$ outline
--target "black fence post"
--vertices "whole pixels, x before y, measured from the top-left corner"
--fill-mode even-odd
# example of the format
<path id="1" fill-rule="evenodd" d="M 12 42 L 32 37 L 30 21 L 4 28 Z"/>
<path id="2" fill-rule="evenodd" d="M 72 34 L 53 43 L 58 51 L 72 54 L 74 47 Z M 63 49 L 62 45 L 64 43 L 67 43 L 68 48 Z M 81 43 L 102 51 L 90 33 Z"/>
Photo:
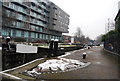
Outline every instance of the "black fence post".
<path id="1" fill-rule="evenodd" d="M 54 44 L 54 50 L 53 54 L 55 55 L 52 56 L 56 56 L 56 55 L 58 51 L 58 39 L 55 39 Z"/>
<path id="2" fill-rule="evenodd" d="M 86 53 L 84 51 L 83 55 L 83 59 L 86 59 Z"/>
<path id="3" fill-rule="evenodd" d="M 53 53 L 53 49 L 54 39 L 51 39 L 49 47 L 49 51 L 50 51 L 48 55 L 48 57 L 51 57 Z"/>

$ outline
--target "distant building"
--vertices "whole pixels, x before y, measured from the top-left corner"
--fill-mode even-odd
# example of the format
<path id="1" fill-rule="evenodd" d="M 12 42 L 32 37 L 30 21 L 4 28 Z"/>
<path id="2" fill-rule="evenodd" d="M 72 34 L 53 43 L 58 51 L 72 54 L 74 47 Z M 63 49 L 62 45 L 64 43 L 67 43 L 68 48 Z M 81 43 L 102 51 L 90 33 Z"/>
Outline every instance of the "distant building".
<path id="1" fill-rule="evenodd" d="M 115 29 L 115 24 L 113 22 L 112 23 L 108 17 L 108 23 L 106 23 L 105 28 L 105 33 L 109 33 L 108 32 Z"/>
<path id="2" fill-rule="evenodd" d="M 27 2 L 23 2 L 20 0 L 19 1 L 19 2 L 15 0 L 10 1 L 12 2 L 2 2 L 2 36 L 6 37 L 7 36 L 9 35 L 10 36 L 14 39 L 15 38 L 22 38 L 26 40 L 27 41 L 33 42 L 34 41 L 49 40 L 53 38 L 53 39 L 57 39 L 62 40 L 62 33 L 68 33 L 69 17 L 69 15 L 56 5 L 50 1 L 48 0 L 27 0 Z"/>
<path id="3" fill-rule="evenodd" d="M 63 35 L 63 42 L 66 43 L 70 43 L 71 41 L 71 36 Z"/>

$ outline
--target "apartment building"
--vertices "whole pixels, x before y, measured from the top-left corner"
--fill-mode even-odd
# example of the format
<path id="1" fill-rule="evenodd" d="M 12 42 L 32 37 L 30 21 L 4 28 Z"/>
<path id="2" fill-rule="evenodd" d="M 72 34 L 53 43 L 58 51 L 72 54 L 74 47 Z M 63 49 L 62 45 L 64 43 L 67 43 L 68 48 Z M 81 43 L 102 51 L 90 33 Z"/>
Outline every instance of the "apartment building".
<path id="1" fill-rule="evenodd" d="M 118 30 L 120 29 L 119 27 L 120 19 L 120 0 L 118 3 L 118 12 L 115 18 L 115 29 Z"/>
<path id="2" fill-rule="evenodd" d="M 58 40 L 62 41 L 62 33 L 68 33 L 69 17 L 69 15 L 59 7 L 52 2 L 48 0 L 30 0 L 24 1 L 20 0 L 14 1 L 16 0 L 12 0 L 10 1 L 2 2 L 2 33 L 1 31 L 3 37 L 9 36 L 14 39 L 15 38 L 21 38 L 31 42 L 45 40 L 56 39 L 60 39 Z"/>

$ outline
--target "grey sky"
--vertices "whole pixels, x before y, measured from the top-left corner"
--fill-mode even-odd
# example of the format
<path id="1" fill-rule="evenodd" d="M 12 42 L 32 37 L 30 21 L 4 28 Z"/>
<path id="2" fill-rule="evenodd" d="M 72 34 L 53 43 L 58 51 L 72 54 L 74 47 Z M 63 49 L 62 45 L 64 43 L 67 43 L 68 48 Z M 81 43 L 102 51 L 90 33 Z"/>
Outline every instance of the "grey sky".
<path id="1" fill-rule="evenodd" d="M 73 35 L 73 33 L 75 33 L 77 27 L 80 27 L 83 32 L 83 33 L 85 36 L 89 36 L 90 38 L 95 39 L 95 37 L 101 34 L 105 33 L 105 23 L 107 23 L 109 17 L 111 22 L 114 22 L 114 19 L 118 11 L 118 1 L 120 0 L 49 0 L 53 2 L 61 8 L 70 15 L 70 20 L 69 31 L 69 35 Z"/>

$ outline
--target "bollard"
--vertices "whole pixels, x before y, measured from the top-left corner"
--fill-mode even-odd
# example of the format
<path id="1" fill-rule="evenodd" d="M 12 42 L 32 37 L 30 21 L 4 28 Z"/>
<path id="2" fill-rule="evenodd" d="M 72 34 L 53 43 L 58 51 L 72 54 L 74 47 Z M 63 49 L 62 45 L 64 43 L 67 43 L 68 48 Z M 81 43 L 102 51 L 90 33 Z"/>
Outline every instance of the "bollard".
<path id="1" fill-rule="evenodd" d="M 6 37 L 6 43 L 7 45 L 10 41 L 10 37 Z"/>
<path id="2" fill-rule="evenodd" d="M 53 49 L 54 39 L 51 39 L 49 47 L 50 54 L 49 52 L 48 57 L 51 57 L 53 53 Z"/>
<path id="3" fill-rule="evenodd" d="M 83 59 L 86 59 L 86 53 L 84 51 L 83 55 Z"/>
<path id="4" fill-rule="evenodd" d="M 7 50 L 10 50 L 10 37 L 9 36 L 7 37 L 6 38 Z"/>
<path id="5" fill-rule="evenodd" d="M 88 49 L 90 49 L 90 46 L 88 46 Z"/>
<path id="6" fill-rule="evenodd" d="M 53 55 L 54 53 L 53 57 L 54 56 L 57 54 L 58 50 L 58 39 L 55 39 L 54 42 L 54 50 Z"/>

